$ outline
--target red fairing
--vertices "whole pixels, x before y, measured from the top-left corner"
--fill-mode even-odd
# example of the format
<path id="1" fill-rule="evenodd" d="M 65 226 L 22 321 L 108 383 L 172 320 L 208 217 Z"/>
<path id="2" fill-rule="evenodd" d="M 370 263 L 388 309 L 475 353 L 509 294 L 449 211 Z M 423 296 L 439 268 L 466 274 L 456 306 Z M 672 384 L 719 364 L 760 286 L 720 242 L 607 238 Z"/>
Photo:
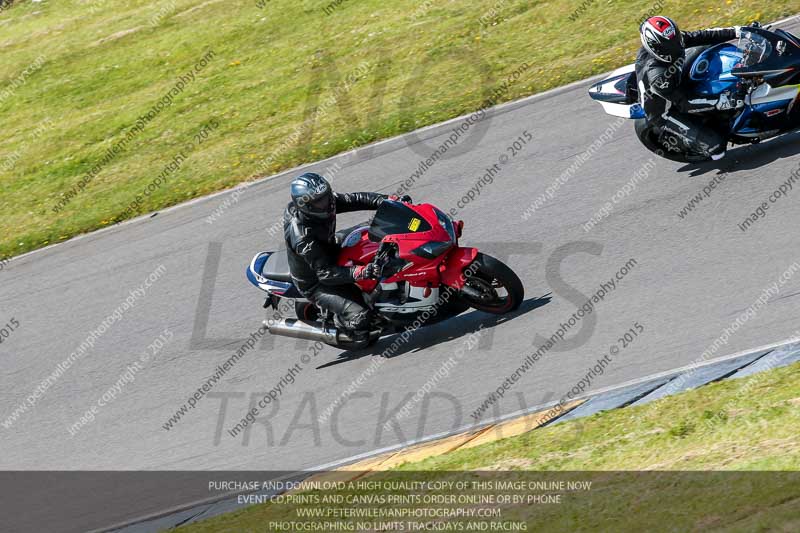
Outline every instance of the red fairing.
<path id="1" fill-rule="evenodd" d="M 404 204 L 413 211 L 416 216 L 409 225 L 408 232 L 384 235 L 382 242 L 397 243 L 399 258 L 409 263 L 402 271 L 384 281 L 388 283 L 402 281 L 418 287 L 438 287 L 442 284 L 459 289 L 464 283 L 462 272 L 476 257 L 478 250 L 471 248 L 460 248 L 456 241 L 451 248 L 437 257 L 423 257 L 418 250 L 421 246 L 431 243 L 441 243 L 452 242 L 450 235 L 440 222 L 434 206 L 427 204 L 414 205 Z M 362 230 L 359 240 L 350 246 L 343 248 L 339 257 L 338 264 L 344 266 L 365 265 L 373 260 L 380 244 L 369 240 L 367 228 Z M 357 284 L 364 292 L 371 292 L 377 285 L 377 280 L 359 280 Z M 455 222 L 456 233 L 460 232 L 461 226 Z M 428 226 L 423 225 L 422 220 L 426 221 Z"/>
<path id="2" fill-rule="evenodd" d="M 455 288 L 460 288 L 464 285 L 465 281 L 463 274 L 464 270 L 474 261 L 479 251 L 477 248 L 457 248 L 448 255 L 447 259 L 443 264 L 443 269 L 441 279 L 443 284 Z"/>

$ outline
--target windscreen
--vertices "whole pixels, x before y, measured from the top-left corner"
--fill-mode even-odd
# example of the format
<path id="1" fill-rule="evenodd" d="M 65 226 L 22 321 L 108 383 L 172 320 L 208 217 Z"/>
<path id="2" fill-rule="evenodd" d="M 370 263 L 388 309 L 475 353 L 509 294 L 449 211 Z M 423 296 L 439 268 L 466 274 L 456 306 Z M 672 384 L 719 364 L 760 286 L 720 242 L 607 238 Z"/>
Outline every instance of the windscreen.
<path id="1" fill-rule="evenodd" d="M 760 35 L 750 31 L 742 30 L 738 45 L 738 49 L 742 54 L 742 60 L 736 67 L 745 68 L 755 66 L 767 60 L 772 52 L 772 45 L 767 39 Z"/>
<path id="2" fill-rule="evenodd" d="M 369 228 L 369 234 L 370 240 L 377 242 L 387 235 L 414 233 L 424 232 L 432 229 L 429 223 L 414 211 L 402 203 L 389 200 L 385 200 L 378 209 Z"/>

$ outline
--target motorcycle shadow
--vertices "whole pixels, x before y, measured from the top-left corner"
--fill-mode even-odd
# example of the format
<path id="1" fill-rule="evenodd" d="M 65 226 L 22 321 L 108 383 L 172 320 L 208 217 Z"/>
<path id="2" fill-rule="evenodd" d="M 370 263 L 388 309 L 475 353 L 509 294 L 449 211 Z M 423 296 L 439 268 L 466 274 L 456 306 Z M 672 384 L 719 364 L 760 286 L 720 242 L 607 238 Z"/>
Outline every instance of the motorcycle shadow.
<path id="1" fill-rule="evenodd" d="M 729 150 L 725 158 L 721 160 L 687 164 L 677 170 L 680 172 L 689 172 L 690 177 L 701 176 L 717 170 L 718 174 L 758 169 L 779 160 L 793 157 L 800 154 L 800 132 L 793 132 L 765 142 L 753 145 L 740 146 Z"/>
<path id="2" fill-rule="evenodd" d="M 320 369 L 356 360 L 371 355 L 380 355 L 388 359 L 411 353 L 417 353 L 441 343 L 451 341 L 472 334 L 482 326 L 484 330 L 515 319 L 534 310 L 549 304 L 552 300 L 551 292 L 543 296 L 525 300 L 516 311 L 503 315 L 494 315 L 480 311 L 472 310 L 430 326 L 423 327 L 413 332 L 405 342 L 398 342 L 396 349 L 391 349 L 392 344 L 399 340 L 404 333 L 397 333 L 383 337 L 374 345 L 368 348 L 359 350 L 345 350 L 334 360 L 323 364 L 315 368 Z"/>

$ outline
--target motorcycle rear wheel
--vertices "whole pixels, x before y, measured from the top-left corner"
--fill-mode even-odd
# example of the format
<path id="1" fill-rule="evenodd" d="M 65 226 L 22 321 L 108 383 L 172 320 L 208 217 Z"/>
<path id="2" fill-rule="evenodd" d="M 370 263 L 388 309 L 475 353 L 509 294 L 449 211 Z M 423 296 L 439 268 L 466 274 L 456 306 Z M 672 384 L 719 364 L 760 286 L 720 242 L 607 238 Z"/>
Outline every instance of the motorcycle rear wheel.
<path id="1" fill-rule="evenodd" d="M 465 285 L 472 290 L 468 293 L 462 290 L 461 298 L 472 307 L 478 310 L 493 314 L 504 314 L 518 309 L 524 300 L 524 288 L 522 282 L 513 270 L 499 260 L 482 253 L 478 253 L 477 257 L 467 270 L 474 272 L 467 276 Z M 479 292 L 481 296 L 472 295 L 473 291 Z"/>
<path id="2" fill-rule="evenodd" d="M 320 319 L 320 313 L 319 309 L 316 305 L 309 302 L 305 302 L 295 301 L 295 312 L 298 319 L 306 321 L 314 321 Z"/>

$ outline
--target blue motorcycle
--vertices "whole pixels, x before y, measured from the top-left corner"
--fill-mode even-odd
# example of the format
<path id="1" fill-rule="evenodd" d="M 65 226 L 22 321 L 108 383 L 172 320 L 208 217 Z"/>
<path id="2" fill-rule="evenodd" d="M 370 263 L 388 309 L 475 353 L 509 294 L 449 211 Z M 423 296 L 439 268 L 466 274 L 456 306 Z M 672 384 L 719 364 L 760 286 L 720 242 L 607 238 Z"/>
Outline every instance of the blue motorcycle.
<path id="1" fill-rule="evenodd" d="M 774 31 L 756 25 L 742 28 L 738 45 L 726 43 L 709 47 L 698 47 L 687 50 L 684 66 L 682 84 L 693 99 L 707 97 L 710 101 L 721 102 L 716 110 L 698 114 L 708 126 L 727 136 L 728 142 L 734 144 L 752 144 L 800 129 L 800 39 L 788 32 L 780 29 Z M 695 162 L 707 160 L 707 156 L 697 153 L 661 135 L 653 128 L 648 127 L 643 108 L 644 96 L 638 83 L 634 65 L 629 65 L 615 71 L 607 78 L 593 85 L 589 91 L 591 98 L 600 102 L 608 114 L 634 120 L 637 137 L 646 148 L 664 158 L 680 162 Z"/>

